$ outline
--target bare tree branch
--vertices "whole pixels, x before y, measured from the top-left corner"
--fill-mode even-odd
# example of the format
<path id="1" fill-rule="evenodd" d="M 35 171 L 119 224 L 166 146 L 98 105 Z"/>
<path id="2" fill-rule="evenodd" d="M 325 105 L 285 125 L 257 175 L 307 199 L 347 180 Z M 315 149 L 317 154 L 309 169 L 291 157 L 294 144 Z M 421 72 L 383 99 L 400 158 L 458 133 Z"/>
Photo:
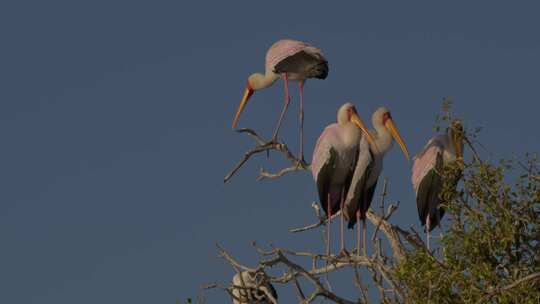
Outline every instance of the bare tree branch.
<path id="1" fill-rule="evenodd" d="M 405 250 L 398 233 L 393 225 L 373 212 L 370 208 L 366 214 L 366 217 L 375 225 L 379 225 L 381 230 L 385 235 L 392 249 L 394 257 L 398 263 L 402 261 L 405 255 Z"/>
<path id="2" fill-rule="evenodd" d="M 318 222 L 302 227 L 289 229 L 289 232 L 296 233 L 314 229 L 324 225 L 328 222 L 328 218 L 325 216 L 321 215 L 320 209 L 321 211 L 321 209 L 318 203 L 314 202 L 313 202 L 311 206 L 315 211 Z M 332 220 L 337 217 L 341 216 L 341 210 L 332 215 L 331 218 Z"/>
<path id="3" fill-rule="evenodd" d="M 283 154 L 292 164 L 290 167 L 283 169 L 276 173 L 270 173 L 261 168 L 259 179 L 260 180 L 267 178 L 277 178 L 291 172 L 303 170 L 308 170 L 311 166 L 306 162 L 296 157 L 288 148 L 286 144 L 273 141 L 266 141 L 253 130 L 246 128 L 236 130 L 240 133 L 246 133 L 255 140 L 257 145 L 253 148 L 246 151 L 243 157 L 225 177 L 224 182 L 229 181 L 240 168 L 254 155 L 262 152 L 274 150 Z"/>
<path id="4" fill-rule="evenodd" d="M 286 174 L 298 171 L 302 171 L 307 169 L 307 167 L 305 167 L 299 163 L 295 164 L 295 165 L 281 169 L 281 170 L 275 173 L 268 172 L 261 168 L 259 172 L 259 177 L 256 179 L 259 181 L 266 179 L 273 179 L 278 178 Z"/>
<path id="5" fill-rule="evenodd" d="M 383 218 L 376 214 L 370 209 L 368 211 L 366 215 L 367 219 L 379 228 L 386 236 L 392 248 L 395 257 L 397 261 L 401 261 L 404 256 L 404 248 L 399 237 L 399 234 L 396 226 L 394 226 L 388 222 L 390 217 L 398 207 L 396 204 L 396 208 L 391 208 L 386 218 Z M 318 222 L 313 224 L 298 228 L 291 229 L 288 231 L 295 233 L 309 230 L 314 229 L 321 226 L 326 224 L 327 220 L 328 219 L 319 217 Z M 312 205 L 318 215 L 317 210 L 318 205 L 314 202 Z M 332 218 L 340 215 L 340 211 L 332 216 Z M 402 230 L 401 233 L 407 235 L 409 234 Z"/>
<path id="6" fill-rule="evenodd" d="M 301 288 L 297 278 L 295 276 L 294 282 L 297 293 L 298 296 L 301 303 L 305 303 L 306 302 L 306 298 L 304 293 Z"/>
<path id="7" fill-rule="evenodd" d="M 343 303 L 347 304 L 355 302 L 343 298 L 330 291 L 323 286 L 318 277 L 323 274 L 341 268 L 355 264 L 361 264 L 368 265 L 374 263 L 367 257 L 361 257 L 341 258 L 333 260 L 333 264 L 327 267 L 307 271 L 303 267 L 287 258 L 286 253 L 298 257 L 305 257 L 326 259 L 327 257 L 306 252 L 296 252 L 279 248 L 274 249 L 270 251 L 265 251 L 259 248 L 259 253 L 268 256 L 273 255 L 270 259 L 259 262 L 259 267 L 255 269 L 240 264 L 229 254 L 222 248 L 218 246 L 220 252 L 220 256 L 224 258 L 235 268 L 242 269 L 263 275 L 263 282 L 268 282 L 286 284 L 292 281 L 297 281 L 297 277 L 303 277 L 314 286 L 315 290 L 307 298 L 301 289 L 298 282 L 296 282 L 300 297 L 303 298 L 303 303 L 310 303 L 318 297 L 324 297 L 336 303 Z M 290 270 L 279 277 L 272 277 L 266 274 L 265 268 L 271 268 L 279 264 L 285 265 Z M 250 287 L 236 286 L 231 286 L 234 288 L 243 288 L 247 290 Z M 217 286 L 215 283 L 209 286 Z"/>
<path id="8" fill-rule="evenodd" d="M 313 274 L 307 271 L 302 267 L 286 258 L 281 251 L 277 250 L 277 257 L 280 262 L 288 266 L 292 270 L 296 272 L 314 285 L 316 289 L 312 294 L 308 303 L 312 301 L 319 296 L 321 296 L 333 301 L 336 303 L 351 304 L 355 303 L 338 296 L 332 292 L 328 291 L 322 284 L 318 278 Z"/>

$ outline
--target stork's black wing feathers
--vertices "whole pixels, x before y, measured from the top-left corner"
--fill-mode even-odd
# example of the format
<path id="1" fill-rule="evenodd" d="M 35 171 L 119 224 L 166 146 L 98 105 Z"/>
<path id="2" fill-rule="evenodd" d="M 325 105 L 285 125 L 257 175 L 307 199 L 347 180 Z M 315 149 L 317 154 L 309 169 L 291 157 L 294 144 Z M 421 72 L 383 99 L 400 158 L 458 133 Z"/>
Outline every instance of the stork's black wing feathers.
<path id="1" fill-rule="evenodd" d="M 363 197 L 361 206 L 360 211 L 360 218 L 363 219 L 365 218 L 365 214 L 366 214 L 372 202 L 374 194 L 377 185 L 378 179 L 372 186 L 366 189 Z"/>
<path id="2" fill-rule="evenodd" d="M 417 204 L 419 219 L 423 226 L 425 226 L 427 217 L 429 214 L 430 222 L 430 231 L 434 229 L 439 224 L 440 220 L 444 214 L 443 208 L 439 207 L 441 200 L 439 196 L 443 186 L 443 181 L 440 173 L 443 168 L 442 153 L 438 152 L 435 167 L 428 172 L 422 180 L 419 186 L 417 196 Z"/>
<path id="3" fill-rule="evenodd" d="M 344 185 L 343 193 L 344 197 L 344 204 L 348 194 L 354 177 L 354 173 L 357 163 L 359 159 L 359 156 L 358 149 L 355 153 L 356 156 L 351 166 L 349 174 Z M 341 210 L 341 205 L 340 208 Z"/>
<path id="4" fill-rule="evenodd" d="M 332 179 L 333 163 L 334 165 L 338 154 L 332 147 L 330 150 L 330 156 L 319 171 L 316 180 L 319 197 L 319 201 L 323 210 L 327 213 L 328 196 L 329 196 Z M 334 215 L 340 208 L 339 204 L 331 204 L 331 211 Z"/>
<path id="5" fill-rule="evenodd" d="M 369 177 L 372 173 L 374 164 L 373 159 L 373 155 L 367 146 L 368 155 L 367 153 L 359 157 L 358 164 L 355 168 L 354 176 L 351 183 L 352 188 L 348 191 L 347 198 L 345 202 L 345 216 L 348 220 L 348 228 L 353 228 L 356 222 L 356 212 L 360 210 L 360 213 L 367 201 L 371 202 L 373 195 L 375 185 L 369 188 L 367 188 L 366 184 Z M 362 149 L 366 149 L 366 146 L 359 148 Z M 361 149 L 359 154 L 363 152 Z"/>
<path id="6" fill-rule="evenodd" d="M 305 51 L 300 51 L 293 55 L 285 58 L 276 64 L 274 68 L 274 73 L 297 73 L 305 75 L 309 78 L 313 78 L 324 79 L 327 77 L 329 68 L 328 67 L 328 63 L 323 57 L 312 54 Z"/>

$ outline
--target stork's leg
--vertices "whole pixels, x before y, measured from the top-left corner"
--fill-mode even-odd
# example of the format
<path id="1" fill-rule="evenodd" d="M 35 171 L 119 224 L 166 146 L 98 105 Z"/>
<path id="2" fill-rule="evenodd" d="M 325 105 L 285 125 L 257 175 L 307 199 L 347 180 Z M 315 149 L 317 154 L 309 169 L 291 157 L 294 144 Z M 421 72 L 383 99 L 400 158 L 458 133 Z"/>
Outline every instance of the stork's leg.
<path id="1" fill-rule="evenodd" d="M 344 235 L 344 189 L 342 189 L 341 194 L 341 202 L 340 207 L 341 213 L 340 218 L 341 216 L 340 238 L 340 255 L 345 256 L 349 255 L 348 254 L 345 248 Z"/>
<path id="2" fill-rule="evenodd" d="M 300 156 L 302 161 L 304 161 L 304 141 L 303 134 L 304 114 L 304 98 L 303 91 L 304 81 L 301 80 L 297 83 L 299 84 L 300 98 L 300 112 L 299 116 L 300 124 Z"/>
<path id="3" fill-rule="evenodd" d="M 356 213 L 357 225 L 357 249 L 356 247 L 357 253 L 357 257 L 361 256 L 360 255 L 361 244 L 360 239 L 360 213 L 359 209 Z"/>
<path id="4" fill-rule="evenodd" d="M 328 194 L 327 209 L 327 214 L 328 218 L 327 223 L 327 243 L 328 241 L 327 248 L 327 253 L 326 251 L 328 258 L 330 255 L 331 237 L 331 232 L 330 234 L 331 226 L 331 216 L 332 218 L 331 209 L 331 205 L 330 194 Z"/>
<path id="5" fill-rule="evenodd" d="M 290 99 L 288 82 L 288 78 L 287 73 L 284 73 L 283 76 L 285 93 L 285 97 L 284 106 L 281 113 L 275 130 L 272 139 L 272 141 L 277 142 L 277 137 L 282 121 L 290 103 Z"/>
<path id="6" fill-rule="evenodd" d="M 364 217 L 362 220 L 363 236 L 362 235 L 363 241 L 363 255 L 366 256 L 367 256 L 366 236 L 367 233 L 365 232 L 367 231 L 366 226 L 366 221 Z"/>
<path id="7" fill-rule="evenodd" d="M 426 223 L 425 227 L 426 231 L 426 241 L 427 249 L 429 252 L 430 248 L 430 215 L 428 214 L 426 218 Z"/>

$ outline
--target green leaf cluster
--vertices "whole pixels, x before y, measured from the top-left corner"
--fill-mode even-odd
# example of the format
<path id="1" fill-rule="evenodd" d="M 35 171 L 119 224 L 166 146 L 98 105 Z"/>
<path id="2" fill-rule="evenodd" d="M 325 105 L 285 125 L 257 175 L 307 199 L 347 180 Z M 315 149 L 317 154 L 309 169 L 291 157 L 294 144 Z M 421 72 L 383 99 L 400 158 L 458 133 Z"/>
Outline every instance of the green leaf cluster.
<path id="1" fill-rule="evenodd" d="M 495 164 L 481 160 L 477 155 L 468 164 L 458 161 L 445 167 L 441 173 L 445 181 L 452 181 L 455 174 L 462 174 L 458 188 L 451 182 L 445 182 L 441 196 L 446 213 L 443 223 L 443 234 L 437 250 L 432 253 L 422 248 L 414 248 L 407 253 L 407 257 L 397 268 L 395 275 L 406 294 L 407 302 L 418 303 L 540 303 L 540 173 L 537 158 L 527 154 L 524 160 L 506 160 Z"/>

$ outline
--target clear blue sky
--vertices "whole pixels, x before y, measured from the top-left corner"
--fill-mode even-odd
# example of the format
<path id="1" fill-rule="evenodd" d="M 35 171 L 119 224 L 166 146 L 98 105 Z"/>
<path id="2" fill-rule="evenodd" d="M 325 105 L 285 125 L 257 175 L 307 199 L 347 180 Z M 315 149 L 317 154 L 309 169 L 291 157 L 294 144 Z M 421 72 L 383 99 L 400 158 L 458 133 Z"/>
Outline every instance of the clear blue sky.
<path id="1" fill-rule="evenodd" d="M 189 296 L 195 297 L 202 283 L 229 280 L 233 271 L 217 257 L 214 245 L 217 241 L 246 263 L 256 261 L 249 241 L 301 249 L 323 250 L 319 231 L 292 236 L 286 229 L 313 221 L 309 205 L 317 196 L 310 174 L 298 173 L 274 182 L 256 182 L 258 167 L 277 168 L 286 164 L 277 154 L 255 158 L 228 184 L 222 184 L 223 176 L 253 142 L 229 129 L 248 74 L 263 70 L 265 50 L 275 41 L 287 37 L 308 41 L 323 49 L 330 63 L 330 75 L 325 81 L 311 81 L 306 84 L 306 154 L 309 159 L 315 141 L 324 126 L 334 121 L 337 107 L 346 101 L 354 102 L 365 119 L 380 105 L 388 106 L 412 153 L 416 153 L 433 134 L 434 117 L 445 95 L 453 98 L 455 111 L 466 120 L 468 128 L 483 126 L 482 139 L 487 157 L 511 157 L 513 152 L 540 151 L 538 127 L 540 66 L 539 6 L 530 1 L 504 6 L 491 1 L 436 4 L 432 1 L 412 5 L 401 2 L 329 6 L 329 1 L 241 1 L 124 1 L 3 1 L 0 5 L 0 271 L 0 303 L 170 303 Z M 390 200 L 400 200 L 402 205 L 393 220 L 400 225 L 418 224 L 408 164 L 396 145 L 385 161 L 384 175 L 390 178 Z M 282 104 L 282 89 L 280 85 L 255 95 L 239 125 L 253 127 L 269 136 Z M 281 134 L 296 152 L 298 99 L 296 95 Z M 225 295 L 217 291 L 208 293 L 209 303 L 223 303 Z M 285 299 L 291 291 L 282 291 Z"/>

